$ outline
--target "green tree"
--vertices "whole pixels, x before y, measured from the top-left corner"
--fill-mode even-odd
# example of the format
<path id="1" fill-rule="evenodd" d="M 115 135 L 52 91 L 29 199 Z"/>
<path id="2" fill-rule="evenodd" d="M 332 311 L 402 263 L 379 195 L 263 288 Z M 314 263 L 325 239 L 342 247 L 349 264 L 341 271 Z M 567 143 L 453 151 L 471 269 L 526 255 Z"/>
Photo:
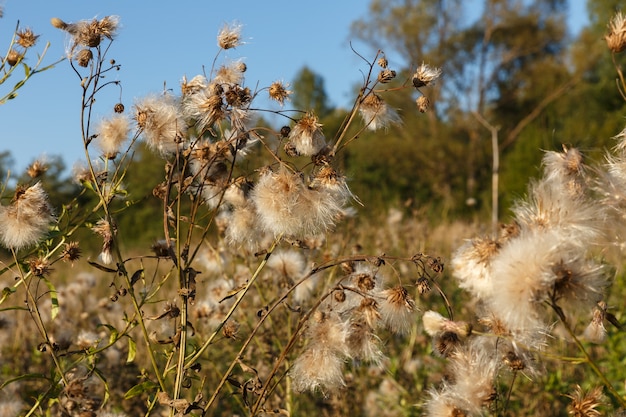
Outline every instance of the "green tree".
<path id="1" fill-rule="evenodd" d="M 405 81 L 421 61 L 443 68 L 442 81 L 423 92 L 435 103 L 425 119 L 408 105 L 412 102 L 406 97 L 403 103 L 393 102 L 394 107 L 403 109 L 405 120 L 401 129 L 390 129 L 389 134 L 404 137 L 417 151 L 413 155 L 413 172 L 432 165 L 436 170 L 423 181 L 414 181 L 414 188 L 402 191 L 403 198 L 426 195 L 452 208 L 463 210 L 463 202 L 478 201 L 477 207 L 489 207 L 491 188 L 493 146 L 490 132 L 480 120 L 497 130 L 497 153 L 503 153 L 504 166 L 509 155 L 518 152 L 533 152 L 532 162 L 516 174 L 520 184 L 525 184 L 528 176 L 532 175 L 542 156 L 538 150 L 516 145 L 530 134 L 549 137 L 554 127 L 548 124 L 555 121 L 547 114 L 582 80 L 583 68 L 568 66 L 567 32 L 565 22 L 567 3 L 563 0 L 542 1 L 486 0 L 480 3 L 436 0 L 373 0 L 367 17 L 352 24 L 354 36 L 402 60 Z M 389 143 L 384 135 L 378 135 L 380 146 Z M 393 167 L 397 175 L 410 176 L 411 172 L 399 172 Z M 425 193 L 423 187 L 429 188 L 431 192 Z"/>
<path id="2" fill-rule="evenodd" d="M 321 119 L 325 117 L 331 113 L 333 109 L 329 104 L 327 94 L 325 90 L 324 81 L 323 77 L 313 71 L 309 68 L 305 66 L 297 73 L 293 82 L 293 90 L 292 103 L 296 109 L 306 111 L 312 111 Z"/>

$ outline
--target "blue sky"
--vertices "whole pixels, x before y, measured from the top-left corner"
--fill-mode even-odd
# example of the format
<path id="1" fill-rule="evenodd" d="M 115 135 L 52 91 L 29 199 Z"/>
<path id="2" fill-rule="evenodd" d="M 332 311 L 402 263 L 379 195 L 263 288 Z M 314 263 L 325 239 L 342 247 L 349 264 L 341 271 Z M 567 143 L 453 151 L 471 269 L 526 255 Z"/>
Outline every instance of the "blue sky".
<path id="1" fill-rule="evenodd" d="M 162 91 L 164 84 L 178 93 L 180 81 L 185 74 L 189 78 L 201 73 L 203 66 L 210 68 L 217 51 L 216 34 L 223 25 L 235 21 L 243 25 L 242 33 L 246 44 L 234 50 L 229 50 L 226 57 L 232 59 L 242 58 L 248 67 L 245 83 L 253 89 L 258 84 L 262 88 L 277 80 L 290 81 L 305 64 L 325 79 L 326 91 L 335 106 L 347 106 L 351 99 L 351 93 L 362 78 L 363 62 L 350 49 L 349 27 L 351 23 L 366 14 L 369 2 L 364 0 L 318 0 L 314 2 L 301 2 L 290 0 L 171 1 L 155 0 L 102 0 L 96 1 L 0 0 L 4 7 L 4 16 L 0 21 L 0 49 L 3 54 L 17 21 L 41 35 L 38 52 L 48 40 L 51 45 L 44 62 L 50 63 L 63 56 L 66 41 L 65 34 L 50 25 L 50 18 L 55 17 L 70 21 L 113 15 L 120 16 L 122 27 L 109 55 L 122 65 L 122 69 L 111 77 L 122 82 L 122 101 L 129 109 L 135 100 L 151 93 Z M 0 107 L 0 151 L 9 150 L 16 163 L 15 168 L 18 173 L 39 156 L 61 154 L 69 167 L 84 157 L 79 127 L 80 93 L 79 80 L 67 63 L 63 62 L 53 69 L 32 78 L 20 92 L 18 98 Z M 571 0 L 570 26 L 576 29 L 586 22 L 583 0 Z M 110 89 L 111 96 L 102 96 L 96 119 L 109 113 L 119 94 L 118 90 Z M 373 52 L 364 45 L 355 43 L 355 47 L 367 57 Z M 406 63 L 395 63 L 398 68 Z M 28 62 L 34 64 L 34 55 Z"/>

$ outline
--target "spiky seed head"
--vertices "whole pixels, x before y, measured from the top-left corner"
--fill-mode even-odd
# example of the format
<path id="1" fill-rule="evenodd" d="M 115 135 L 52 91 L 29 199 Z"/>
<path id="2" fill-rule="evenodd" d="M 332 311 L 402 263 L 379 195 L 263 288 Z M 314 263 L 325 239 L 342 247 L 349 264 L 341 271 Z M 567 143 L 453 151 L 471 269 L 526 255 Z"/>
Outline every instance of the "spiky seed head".
<path id="1" fill-rule="evenodd" d="M 17 38 L 16 42 L 21 46 L 26 49 L 27 49 L 35 45 L 39 36 L 34 34 L 30 28 L 20 29 L 16 34 Z"/>

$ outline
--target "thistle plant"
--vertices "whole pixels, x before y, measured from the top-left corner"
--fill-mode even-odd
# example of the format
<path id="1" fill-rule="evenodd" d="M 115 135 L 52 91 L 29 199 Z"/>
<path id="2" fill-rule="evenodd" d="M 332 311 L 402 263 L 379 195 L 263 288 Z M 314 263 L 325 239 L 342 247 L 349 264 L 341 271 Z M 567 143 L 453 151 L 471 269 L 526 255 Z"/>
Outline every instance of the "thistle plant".
<path id="1" fill-rule="evenodd" d="M 108 74 L 124 70 L 112 57 L 120 19 L 110 16 L 79 22 L 51 21 L 68 37 L 66 59 L 80 94 L 81 141 L 86 161 L 74 171 L 81 190 L 74 200 L 53 209 L 33 167 L 33 183 L 20 184 L 9 203 L 0 205 L 0 244 L 11 253 L 0 269 L 3 283 L 0 336 L 13 331 L 14 341 L 1 355 L 29 348 L 33 367 L 2 381 L 0 394 L 24 391 L 17 403 L 0 396 L 0 410 L 22 415 L 97 416 L 156 415 L 350 415 L 411 415 L 454 416 L 503 415 L 515 411 L 512 399 L 522 378 L 540 380 L 555 362 L 589 367 L 595 387 L 577 382 L 561 395 L 571 415 L 596 415 L 611 403 L 614 409 L 626 406 L 621 389 L 599 365 L 592 345 L 605 343 L 619 323 L 608 295 L 616 270 L 609 265 L 609 248 L 621 249 L 623 237 L 625 133 L 618 134 L 618 144 L 603 166 L 587 166 L 582 152 L 570 146 L 544 155 L 542 177 L 534 180 L 497 236 L 476 236 L 457 246 L 449 261 L 420 251 L 396 253 L 416 231 L 393 215 L 386 221 L 394 237 L 378 245 L 388 229 L 377 224 L 371 237 L 356 227 L 355 213 L 367 206 L 351 190 L 340 157 L 365 131 L 385 129 L 401 123 L 400 115 L 384 99 L 395 91 L 410 88 L 416 93 L 415 118 L 429 109 L 428 89 L 443 73 L 423 62 L 402 82 L 381 51 L 365 62 L 364 81 L 336 134 L 330 135 L 312 109 L 290 109 L 290 87 L 281 81 L 253 90 L 244 82 L 248 69 L 242 60 L 221 61 L 222 51 L 244 47 L 241 24 L 226 25 L 218 31 L 216 58 L 206 72 L 183 80 L 177 92 L 167 89 L 125 104 L 120 81 L 109 81 Z M 142 204 L 159 206 L 159 240 L 128 248 L 130 237 L 122 220 Z M 153 179 L 151 196 L 140 195 L 127 184 L 144 146 L 162 175 Z M 103 105 L 99 99 L 103 89 L 118 89 L 120 101 Z M 270 128 L 261 117 L 270 114 L 282 122 Z M 365 238 L 368 247 L 386 248 L 368 253 L 360 244 Z M 458 302 L 461 289 L 470 302 Z"/>

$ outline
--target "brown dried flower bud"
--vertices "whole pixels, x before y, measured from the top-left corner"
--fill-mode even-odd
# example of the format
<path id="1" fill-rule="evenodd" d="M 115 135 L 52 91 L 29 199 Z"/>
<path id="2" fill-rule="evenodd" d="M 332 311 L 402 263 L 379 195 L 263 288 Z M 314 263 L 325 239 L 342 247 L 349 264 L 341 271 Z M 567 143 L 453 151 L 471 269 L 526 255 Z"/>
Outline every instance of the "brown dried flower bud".
<path id="1" fill-rule="evenodd" d="M 125 108 L 123 104 L 121 103 L 116 103 L 114 106 L 114 112 L 117 113 L 123 113 Z"/>
<path id="2" fill-rule="evenodd" d="M 419 96 L 421 97 L 417 98 L 416 103 L 418 110 L 422 113 L 424 113 L 428 111 L 430 106 L 430 100 L 425 96 Z"/>
<path id="3" fill-rule="evenodd" d="M 81 250 L 79 246 L 78 242 L 70 242 L 65 244 L 65 248 L 61 254 L 62 259 L 65 261 L 73 262 L 77 260 L 81 257 Z"/>
<path id="4" fill-rule="evenodd" d="M 5 58 L 7 63 L 11 66 L 14 66 L 18 64 L 23 58 L 23 53 L 15 49 L 11 49 Z"/>
<path id="5" fill-rule="evenodd" d="M 75 59 L 79 66 L 83 67 L 87 67 L 93 58 L 93 54 L 90 49 L 82 49 L 76 54 L 76 58 Z"/>
<path id="6" fill-rule="evenodd" d="M 388 61 L 384 56 L 380 58 L 379 58 L 377 62 L 377 63 L 381 68 L 386 69 L 388 66 Z"/>
<path id="7" fill-rule="evenodd" d="M 379 82 L 384 84 L 389 82 L 396 77 L 396 72 L 393 70 L 387 69 L 383 69 L 378 75 L 378 80 Z"/>
<path id="8" fill-rule="evenodd" d="M 345 291 L 341 290 L 342 291 L 335 291 L 334 294 L 334 300 L 340 303 L 345 301 L 346 297 Z"/>

